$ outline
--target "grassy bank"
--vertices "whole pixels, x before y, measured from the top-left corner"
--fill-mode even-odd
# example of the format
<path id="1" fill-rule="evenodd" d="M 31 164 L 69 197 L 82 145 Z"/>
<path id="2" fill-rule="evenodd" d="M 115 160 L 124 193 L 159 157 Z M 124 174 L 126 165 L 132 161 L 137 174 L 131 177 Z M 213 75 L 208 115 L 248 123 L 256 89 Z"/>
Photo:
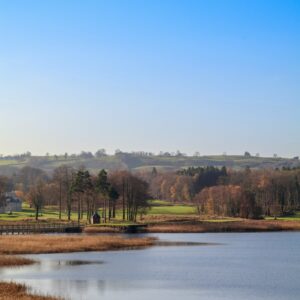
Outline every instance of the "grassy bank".
<path id="1" fill-rule="evenodd" d="M 8 213 L 4 213 L 0 214 L 0 221 L 1 223 L 6 222 L 20 222 L 24 221 L 28 222 L 31 221 L 35 222 L 35 212 L 34 208 L 31 208 L 28 203 L 24 202 L 23 201 L 22 207 L 22 211 L 18 212 L 13 212 L 9 214 Z M 40 221 L 55 221 L 57 222 L 59 218 L 59 212 L 57 207 L 48 206 L 43 208 L 41 214 L 40 212 L 39 217 Z M 63 211 L 62 214 L 62 221 L 67 221 L 67 215 L 65 211 Z M 75 221 L 77 216 L 74 212 L 73 218 Z"/>
<path id="2" fill-rule="evenodd" d="M 217 232 L 252 232 L 275 231 L 300 231 L 300 221 L 274 220 L 264 220 L 234 219 L 230 218 L 222 219 L 200 220 L 196 218 L 188 217 L 179 217 L 164 216 L 161 218 L 150 219 L 152 220 L 147 222 L 148 226 L 144 230 L 144 232 L 153 233 L 194 233 Z M 120 232 L 121 225 L 118 230 L 118 225 L 109 227 L 104 225 L 94 225 L 85 227 L 84 231 L 87 233 L 91 233 Z"/>
<path id="3" fill-rule="evenodd" d="M 42 296 L 30 294 L 25 286 L 21 284 L 12 283 L 0 282 L 0 300 L 17 300 L 15 299 L 22 300 L 58 300 L 58 298 L 56 298 L 49 296 Z"/>
<path id="4" fill-rule="evenodd" d="M 196 212 L 195 207 L 187 203 L 178 204 L 160 200 L 150 200 L 151 208 L 146 215 L 143 216 L 142 219 L 138 218 L 137 222 L 143 224 L 149 224 L 147 232 L 218 232 L 231 231 L 236 232 L 251 231 L 300 230 L 300 212 L 296 212 L 295 215 L 279 217 L 275 221 L 274 218 L 268 217 L 264 220 L 254 221 L 256 220 L 246 220 L 239 218 L 235 218 L 208 216 L 199 216 Z M 27 203 L 23 203 L 23 208 L 22 212 L 18 212 L 11 214 L 0 214 L 0 224 L 21 224 L 36 223 L 34 219 L 34 209 L 29 207 Z M 85 228 L 85 232 L 89 233 L 114 232 L 120 232 L 121 227 L 127 226 L 136 223 L 122 220 L 122 212 L 117 209 L 116 218 L 105 224 L 101 224 L 94 226 L 89 226 Z M 58 211 L 57 207 L 45 207 L 41 216 L 39 222 L 44 223 L 58 223 Z M 66 222 L 67 220 L 65 213 L 63 213 L 61 222 Z M 75 212 L 72 220 L 78 220 Z M 81 221 L 86 224 L 86 217 Z"/>
<path id="5" fill-rule="evenodd" d="M 0 236 L 0 254 L 29 254 L 52 253 L 82 252 L 89 251 L 104 251 L 111 250 L 134 249 L 152 246 L 156 241 L 152 238 L 136 238 L 128 239 L 117 236 L 67 236 L 65 235 L 61 236 L 39 235 L 29 235 L 25 236 Z"/>
<path id="6" fill-rule="evenodd" d="M 24 300 L 57 300 L 59 299 L 50 296 L 46 296 L 34 295 L 29 293 L 27 287 L 24 285 L 11 282 L 0 282 L 0 300 L 13 300 L 17 299 Z M 17 267 L 32 264 L 36 262 L 30 259 L 18 256 L 4 255 L 0 255 L 0 267 Z"/>
<path id="7" fill-rule="evenodd" d="M 194 206 L 185 204 L 173 204 L 169 202 L 165 201 L 157 200 L 151 200 L 150 203 L 152 207 L 147 213 L 149 216 L 153 216 L 158 215 L 158 216 L 165 215 L 196 215 L 196 210 Z M 18 212 L 12 212 L 11 214 L 5 213 L 0 214 L 0 223 L 13 222 L 24 222 L 22 221 L 31 222 L 29 221 L 35 222 L 35 210 L 29 206 L 29 204 L 24 202 L 22 206 L 22 211 Z M 45 222 L 57 222 L 59 219 L 59 214 L 58 207 L 52 206 L 45 206 L 39 216 L 39 220 Z M 117 221 L 122 219 L 122 210 L 117 210 L 116 215 Z M 62 211 L 62 217 L 61 221 L 67 221 L 67 215 L 65 211 Z M 77 213 L 73 212 L 71 216 L 73 221 L 77 221 Z M 83 214 L 83 222 L 86 222 L 86 214 Z"/>
<path id="8" fill-rule="evenodd" d="M 155 239 L 151 238 L 136 238 L 128 239 L 117 236 L 68 236 L 32 235 L 28 235 L 26 236 L 0 236 L 0 267 L 14 267 L 28 265 L 34 263 L 34 261 L 20 256 L 13 256 L 13 254 L 29 254 L 52 253 L 80 252 L 87 251 L 103 251 L 110 250 L 135 249 L 147 247 L 152 245 L 155 243 Z M 56 300 L 58 299 L 50 296 L 41 296 L 28 293 L 26 286 L 14 283 L 0 282 L 0 300 L 13 300 L 17 299 L 26 300 Z"/>
<path id="9" fill-rule="evenodd" d="M 26 258 L 17 256 L 5 255 L 0 255 L 0 267 L 14 267 L 28 265 L 33 264 L 34 262 L 33 260 Z"/>
<path id="10" fill-rule="evenodd" d="M 184 223 L 162 223 L 152 224 L 147 227 L 147 232 L 156 233 L 194 233 L 217 232 L 253 232 L 276 231 L 287 231 L 300 230 L 300 221 L 291 221 L 252 220 L 239 220 L 237 221 L 218 221 L 211 222 L 211 221 Z"/>

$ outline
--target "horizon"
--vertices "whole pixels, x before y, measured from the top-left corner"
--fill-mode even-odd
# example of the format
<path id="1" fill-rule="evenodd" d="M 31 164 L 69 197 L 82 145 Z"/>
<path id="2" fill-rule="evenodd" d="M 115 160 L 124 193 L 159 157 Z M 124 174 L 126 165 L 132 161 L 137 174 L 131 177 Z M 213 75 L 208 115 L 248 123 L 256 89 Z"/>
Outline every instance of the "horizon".
<path id="1" fill-rule="evenodd" d="M 299 300 L 300 236 L 300 0 L 23 0 L 0 0 L 0 299 L 41 299 L 46 300 L 71 299 L 174 300 L 183 298 L 189 300 L 276 299 Z"/>
<path id="2" fill-rule="evenodd" d="M 142 150 L 138 151 L 133 150 L 131 151 L 122 151 L 122 149 L 117 149 L 113 152 L 109 152 L 104 148 L 100 148 L 94 151 L 86 150 L 82 150 L 78 152 L 72 152 L 54 153 L 46 152 L 45 154 L 41 154 L 33 153 L 29 150 L 22 153 L 0 153 L 0 159 L 2 158 L 22 156 L 33 157 L 53 157 L 57 156 L 59 157 L 67 155 L 69 159 L 72 155 L 79 156 L 83 153 L 92 154 L 95 159 L 97 150 L 103 150 L 105 151 L 103 156 L 114 156 L 118 154 L 118 153 L 127 154 L 146 156 L 160 156 L 181 157 L 179 156 L 188 157 L 200 157 L 198 158 L 205 157 L 247 157 L 246 153 L 249 153 L 250 156 L 247 158 L 259 158 L 264 159 L 262 158 L 285 159 L 299 159 L 298 155 L 290 157 L 286 156 L 281 156 L 275 153 L 269 156 L 262 155 L 258 152 L 254 153 L 250 153 L 249 151 L 245 151 L 239 154 L 237 153 L 227 153 L 207 154 L 198 152 L 190 153 L 184 153 L 179 150 L 173 151 L 161 151 L 157 152 L 145 151 Z"/>
<path id="3" fill-rule="evenodd" d="M 258 152 L 263 157 L 269 157 L 276 153 L 283 158 L 299 156 L 300 148 L 298 115 L 300 110 L 299 94 L 300 47 L 299 24 L 300 3 L 296 1 L 205 1 L 157 1 L 141 2 L 136 0 L 128 2 L 120 1 L 16 1 L 0 2 L 0 34 L 2 42 L 0 49 L 0 79 L 2 84 L 0 91 L 0 118 L 1 154 L 31 152 L 42 156 L 46 153 L 78 153 L 84 149 L 93 149 L 94 153 L 100 145 L 112 154 L 118 148 L 126 152 L 143 148 L 155 153 L 165 149 L 179 150 L 190 155 L 197 151 L 203 154 L 219 155 L 224 152 L 242 154 L 247 150 L 253 155 Z"/>

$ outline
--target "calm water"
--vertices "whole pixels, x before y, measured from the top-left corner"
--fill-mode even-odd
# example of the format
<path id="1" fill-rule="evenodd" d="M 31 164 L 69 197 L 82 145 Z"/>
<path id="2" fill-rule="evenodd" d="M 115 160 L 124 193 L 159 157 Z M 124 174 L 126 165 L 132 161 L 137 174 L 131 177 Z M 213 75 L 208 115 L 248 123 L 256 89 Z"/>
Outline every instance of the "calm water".
<path id="1" fill-rule="evenodd" d="M 0 274 L 1 280 L 11 280 L 23 282 L 32 287 L 34 291 L 67 297 L 69 299 L 120 299 L 124 300 L 145 299 L 162 299 L 166 300 L 181 299 L 229 300 L 278 299 L 300 299 L 300 232 L 281 232 L 279 233 L 227 233 L 205 234 L 156 234 L 161 239 L 171 241 L 187 241 L 220 243 L 220 245 L 200 246 L 180 246 L 156 247 L 143 250 L 131 251 L 38 255 L 29 256 L 42 262 L 37 265 L 15 269 L 1 269 Z"/>

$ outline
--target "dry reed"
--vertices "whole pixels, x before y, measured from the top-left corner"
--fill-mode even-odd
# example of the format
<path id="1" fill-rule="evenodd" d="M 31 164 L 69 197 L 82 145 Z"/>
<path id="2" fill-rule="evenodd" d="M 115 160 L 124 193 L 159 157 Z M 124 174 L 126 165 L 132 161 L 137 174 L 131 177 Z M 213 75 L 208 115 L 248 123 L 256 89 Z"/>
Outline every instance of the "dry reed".
<path id="1" fill-rule="evenodd" d="M 26 236 L 0 236 L 0 254 L 28 254 L 51 253 L 83 252 L 88 251 L 104 251 L 108 250 L 131 249 L 141 248 L 151 246 L 154 244 L 155 240 L 152 238 L 131 238 L 127 239 L 119 236 L 89 236 L 85 235 L 77 236 L 71 236 L 63 235 L 59 236 L 49 235 L 28 235 Z"/>
<path id="2" fill-rule="evenodd" d="M 285 231 L 300 230 L 300 222 L 278 221 L 256 220 L 244 220 L 242 221 L 213 222 L 198 222 L 187 224 L 173 223 L 165 223 L 155 224 L 148 226 L 147 231 L 154 233 L 190 233 L 219 232 L 251 232 L 274 231 Z"/>
<path id="3" fill-rule="evenodd" d="M 0 255 L 0 267 L 14 267 L 26 265 L 30 265 L 30 264 L 34 263 L 34 261 L 30 259 L 22 257 L 16 256 L 4 255 Z"/>
<path id="4" fill-rule="evenodd" d="M 17 300 L 15 299 L 22 300 L 58 300 L 58 298 L 48 296 L 44 296 L 34 295 L 27 292 L 27 287 L 21 284 L 2 282 L 0 282 L 0 300 Z"/>

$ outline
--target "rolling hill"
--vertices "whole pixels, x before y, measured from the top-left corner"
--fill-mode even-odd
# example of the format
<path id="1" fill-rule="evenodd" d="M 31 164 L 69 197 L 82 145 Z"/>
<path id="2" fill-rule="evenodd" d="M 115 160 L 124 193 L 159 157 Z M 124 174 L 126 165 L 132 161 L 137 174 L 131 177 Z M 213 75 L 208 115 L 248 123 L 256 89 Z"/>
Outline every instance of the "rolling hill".
<path id="1" fill-rule="evenodd" d="M 3 157 L 0 160 L 0 175 L 11 175 L 15 173 L 24 166 L 28 166 L 38 168 L 50 173 L 61 164 L 65 164 L 77 168 L 84 166 L 93 173 L 103 168 L 109 170 L 126 169 L 134 171 L 145 171 L 150 170 L 154 167 L 159 171 L 172 171 L 192 166 L 213 166 L 220 167 L 224 166 L 235 169 L 242 169 L 248 166 L 254 169 L 292 167 L 300 167 L 300 161 L 296 158 L 292 159 L 286 158 L 248 157 L 235 155 L 205 156 L 169 156 L 139 155 L 131 153 L 119 153 L 115 155 L 108 155 L 97 158 L 95 157 L 84 158 L 79 155 L 66 158 L 63 156 L 32 156 L 23 158 Z"/>

